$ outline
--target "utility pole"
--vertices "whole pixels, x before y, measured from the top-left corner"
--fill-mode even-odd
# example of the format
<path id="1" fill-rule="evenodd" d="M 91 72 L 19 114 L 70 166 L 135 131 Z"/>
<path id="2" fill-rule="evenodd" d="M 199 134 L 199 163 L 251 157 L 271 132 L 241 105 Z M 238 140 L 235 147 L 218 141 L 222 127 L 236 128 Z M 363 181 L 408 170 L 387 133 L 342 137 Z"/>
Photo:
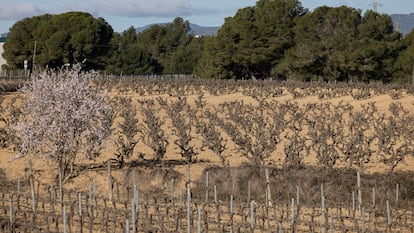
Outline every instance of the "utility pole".
<path id="1" fill-rule="evenodd" d="M 33 57 L 32 66 L 33 72 L 35 69 L 35 63 L 36 53 L 37 41 L 35 41 L 34 48 Z"/>
<path id="2" fill-rule="evenodd" d="M 401 23 L 400 22 L 396 22 L 395 25 L 395 31 L 402 33 L 401 30 Z"/>
<path id="3" fill-rule="evenodd" d="M 368 5 L 372 6 L 373 10 L 373 11 L 378 12 L 378 7 L 382 6 L 382 4 L 378 3 L 380 2 L 375 1 L 370 4 Z"/>
<path id="4" fill-rule="evenodd" d="M 412 80 L 412 85 L 414 88 L 414 65 L 413 63 L 413 67 Z"/>

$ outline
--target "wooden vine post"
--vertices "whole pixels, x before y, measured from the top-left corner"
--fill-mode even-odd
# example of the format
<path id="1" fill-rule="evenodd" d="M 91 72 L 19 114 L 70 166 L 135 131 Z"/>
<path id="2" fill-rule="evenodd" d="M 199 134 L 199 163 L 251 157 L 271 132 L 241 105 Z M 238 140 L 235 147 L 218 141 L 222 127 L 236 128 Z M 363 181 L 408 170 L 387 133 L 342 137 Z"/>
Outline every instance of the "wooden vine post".
<path id="1" fill-rule="evenodd" d="M 190 165 L 188 162 L 187 167 L 187 177 L 186 181 L 187 197 L 187 232 L 190 233 L 191 233 L 191 195 L 190 178 Z"/>
<path id="2" fill-rule="evenodd" d="M 108 177 L 108 197 L 110 201 L 112 201 L 113 195 L 113 189 L 112 174 L 111 163 L 109 160 L 107 165 Z"/>
<path id="3" fill-rule="evenodd" d="M 361 210 L 362 203 L 362 199 L 361 184 L 360 172 L 357 172 L 357 187 L 358 203 L 358 209 Z"/>
<path id="4" fill-rule="evenodd" d="M 206 171 L 205 178 L 205 201 L 206 205 L 208 203 L 209 193 L 209 175 L 208 171 Z"/>

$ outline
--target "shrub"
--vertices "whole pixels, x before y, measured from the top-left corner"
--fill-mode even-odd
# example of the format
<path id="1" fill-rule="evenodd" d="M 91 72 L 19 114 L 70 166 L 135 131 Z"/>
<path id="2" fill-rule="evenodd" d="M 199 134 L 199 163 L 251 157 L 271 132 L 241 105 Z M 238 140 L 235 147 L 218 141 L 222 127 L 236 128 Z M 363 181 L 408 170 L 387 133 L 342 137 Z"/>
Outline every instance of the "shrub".
<path id="1" fill-rule="evenodd" d="M 154 107 L 154 101 L 149 101 L 141 104 L 143 105 L 142 109 L 143 121 L 140 125 L 139 130 L 141 139 L 144 143 L 144 144 L 148 146 L 152 149 L 154 153 L 153 157 L 153 161 L 158 163 L 158 162 L 162 161 L 167 150 L 168 143 L 168 137 L 166 133 L 162 127 L 163 121 L 160 117 L 159 118 L 155 112 L 160 111 Z"/>
<path id="2" fill-rule="evenodd" d="M 130 158 L 133 154 L 135 146 L 139 142 L 134 138 L 139 131 L 138 126 L 138 121 L 136 117 L 136 108 L 133 106 L 131 98 L 122 97 L 117 101 L 119 101 L 118 105 L 122 107 L 119 112 L 119 116 L 123 119 L 118 124 L 117 138 L 115 142 L 117 148 L 115 153 L 117 162 L 119 163 L 119 167 L 122 168 L 126 159 Z"/>

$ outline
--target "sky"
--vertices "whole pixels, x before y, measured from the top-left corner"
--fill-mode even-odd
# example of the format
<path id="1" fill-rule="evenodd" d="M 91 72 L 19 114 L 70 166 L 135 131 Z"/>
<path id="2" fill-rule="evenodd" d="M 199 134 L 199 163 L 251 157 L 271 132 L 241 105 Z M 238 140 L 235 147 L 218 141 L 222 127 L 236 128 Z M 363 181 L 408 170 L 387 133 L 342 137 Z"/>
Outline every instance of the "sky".
<path id="1" fill-rule="evenodd" d="M 132 26 L 139 27 L 154 23 L 159 23 L 172 22 L 174 18 L 178 16 L 193 23 L 203 26 L 220 26 L 224 23 L 224 19 L 230 16 L 234 16 L 238 9 L 255 5 L 256 0 L 0 0 L 0 33 L 8 32 L 9 28 L 18 21 L 24 18 L 40 15 L 47 13 L 54 14 L 58 14 L 70 11 L 79 11 L 88 12 L 97 17 L 103 17 L 113 28 L 117 32 L 121 32 Z M 374 2 L 378 3 L 378 12 L 382 13 L 391 14 L 401 13 L 403 14 L 414 13 L 414 0 L 409 0 L 301 0 L 302 5 L 310 10 L 323 5 L 335 7 L 343 5 L 360 9 L 364 11 L 373 8 Z"/>

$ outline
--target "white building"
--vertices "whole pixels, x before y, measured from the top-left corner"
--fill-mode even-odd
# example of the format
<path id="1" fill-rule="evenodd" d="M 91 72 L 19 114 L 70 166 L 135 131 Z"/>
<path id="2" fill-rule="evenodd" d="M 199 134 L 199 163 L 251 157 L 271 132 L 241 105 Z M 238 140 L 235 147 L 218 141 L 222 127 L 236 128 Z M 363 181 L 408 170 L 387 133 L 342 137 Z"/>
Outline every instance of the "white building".
<path id="1" fill-rule="evenodd" d="M 4 38 L 0 37 L 0 72 L 2 69 L 2 65 L 7 63 L 5 59 L 4 59 L 2 55 L 4 51 L 3 46 L 6 40 L 6 38 Z"/>

